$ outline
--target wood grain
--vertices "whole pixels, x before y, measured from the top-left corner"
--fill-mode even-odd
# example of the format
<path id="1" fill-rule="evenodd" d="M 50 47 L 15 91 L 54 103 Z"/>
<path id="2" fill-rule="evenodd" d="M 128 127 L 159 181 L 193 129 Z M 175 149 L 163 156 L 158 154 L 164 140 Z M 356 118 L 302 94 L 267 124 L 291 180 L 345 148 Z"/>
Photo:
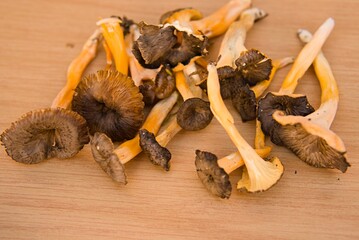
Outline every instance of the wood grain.
<path id="1" fill-rule="evenodd" d="M 324 51 L 333 69 L 340 89 L 340 105 L 332 129 L 341 136 L 346 144 L 349 161 L 353 166 L 344 174 L 334 170 L 316 169 L 308 166 L 284 148 L 275 147 L 273 153 L 280 158 L 285 166 L 285 173 L 282 179 L 275 187 L 264 193 L 251 194 L 234 191 L 230 200 L 221 200 L 214 197 L 205 190 L 197 177 L 194 165 L 194 153 L 196 149 L 209 150 L 221 157 L 236 150 L 217 121 L 213 121 L 209 127 L 199 132 L 180 132 L 168 146 L 173 155 L 171 172 L 165 172 L 152 165 L 142 154 L 126 165 L 129 181 L 127 187 L 119 186 L 110 180 L 94 161 L 88 146 L 72 159 L 64 160 L 52 159 L 36 165 L 24 165 L 11 160 L 6 154 L 4 148 L 0 148 L 0 239 L 263 239 L 359 239 L 359 129 L 358 125 L 359 109 L 358 61 L 359 23 L 357 11 L 359 4 L 358 0 L 288 0 L 284 1 L 266 0 L 254 0 L 254 5 L 264 9 L 270 14 L 265 20 L 258 22 L 248 35 L 247 48 L 259 48 L 273 58 L 296 56 L 302 46 L 296 37 L 296 30 L 301 27 L 314 31 L 329 15 L 336 20 L 336 27 L 324 47 Z M 64 84 L 68 64 L 79 52 L 83 43 L 92 32 L 99 17 L 119 15 L 156 24 L 162 12 L 176 8 L 191 6 L 199 9 L 206 15 L 224 4 L 226 0 L 212 1 L 175 1 L 75 0 L 49 1 L 1 0 L 0 8 L 0 133 L 21 115 L 31 110 L 48 106 Z M 312 68 L 300 81 L 297 92 L 307 94 L 315 107 L 319 106 L 320 89 Z M 234 114 L 237 126 L 245 138 L 252 144 L 255 130 L 253 123 L 241 123 L 238 115 Z M 102 50 L 87 72 L 92 72 L 105 66 L 105 55 Z M 271 89 L 276 91 L 289 68 L 279 71 Z M 240 170 L 230 176 L 234 188 L 240 176 Z M 218 48 L 220 37 L 210 47 L 214 57 Z"/>

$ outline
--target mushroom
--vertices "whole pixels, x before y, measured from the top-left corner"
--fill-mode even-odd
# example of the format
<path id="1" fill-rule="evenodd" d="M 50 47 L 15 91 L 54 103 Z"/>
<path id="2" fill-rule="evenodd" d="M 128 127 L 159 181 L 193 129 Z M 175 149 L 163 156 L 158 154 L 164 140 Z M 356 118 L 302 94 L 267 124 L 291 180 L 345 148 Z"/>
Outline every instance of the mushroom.
<path id="1" fill-rule="evenodd" d="M 210 63 L 207 68 L 208 72 L 207 87 L 211 109 L 214 115 L 223 127 L 237 148 L 245 164 L 247 170 L 244 170 L 241 181 L 238 183 L 237 188 L 244 188 L 250 192 L 255 192 L 267 190 L 279 181 L 283 173 L 283 167 L 280 161 L 276 158 L 272 161 L 264 161 L 256 152 L 243 138 L 235 127 L 233 118 L 226 107 L 220 94 L 220 86 L 216 67 Z"/>
<path id="2" fill-rule="evenodd" d="M 176 86 L 176 82 L 174 74 L 168 64 L 162 66 L 155 79 L 155 92 L 156 96 L 158 99 L 162 99 L 166 98 L 171 95 L 173 91 L 175 91 Z"/>
<path id="3" fill-rule="evenodd" d="M 156 141 L 155 136 L 154 134 L 150 132 L 145 129 L 141 129 L 139 132 L 140 140 L 140 145 L 142 149 L 147 156 L 154 165 L 158 165 L 162 167 L 164 170 L 168 171 L 170 167 L 170 166 L 169 162 L 171 158 L 171 154 L 167 148 L 163 147 Z"/>
<path id="4" fill-rule="evenodd" d="M 212 38 L 220 35 L 226 32 L 231 23 L 234 22 L 243 11 L 251 6 L 251 0 L 231 0 L 216 11 L 210 15 L 201 19 L 197 20 L 190 21 L 189 23 L 191 27 L 194 31 L 194 33 L 199 33 L 203 34 L 209 38 Z"/>
<path id="5" fill-rule="evenodd" d="M 180 25 L 184 26 L 188 26 L 190 21 L 198 20 L 202 18 L 203 17 L 201 11 L 200 13 L 197 9 L 191 8 L 179 8 L 181 9 L 176 9 L 172 11 L 169 11 L 163 14 L 160 18 L 160 23 L 163 24 L 169 23 L 171 24 L 177 21 Z"/>
<path id="6" fill-rule="evenodd" d="M 8 155 L 15 161 L 28 164 L 38 163 L 46 159 L 56 157 L 62 159 L 72 157 L 82 149 L 84 145 L 89 142 L 88 130 L 85 119 L 75 112 L 61 108 L 47 108 L 36 110 L 29 112 L 24 115 L 1 134 L 0 139 L 5 148 Z"/>
<path id="7" fill-rule="evenodd" d="M 114 148 L 111 139 L 103 133 L 95 133 L 91 140 L 91 148 L 93 156 L 105 172 L 115 181 L 122 184 L 126 184 L 127 183 L 124 165 L 140 153 L 142 150 L 140 146 L 140 138 L 138 133 L 133 139 L 121 143 L 117 148 Z M 152 133 L 157 134 L 161 124 L 177 101 L 178 97 L 178 93 L 176 91 L 171 94 L 171 96 L 158 102 L 151 110 L 143 124 L 141 129 L 146 129 Z"/>
<path id="8" fill-rule="evenodd" d="M 285 146 L 296 154 L 302 160 L 312 166 L 324 168 L 334 168 L 338 169 L 344 173 L 350 165 L 346 159 L 346 149 L 343 142 L 339 136 L 329 129 L 334 119 L 337 109 L 339 98 L 338 90 L 336 82 L 329 64 L 321 51 L 314 60 L 313 65 L 321 86 L 322 91 L 320 107 L 314 112 L 304 117 L 300 116 L 285 116 L 283 112 L 277 111 L 273 113 L 273 118 L 280 126 L 277 133 Z M 299 30 L 299 38 L 304 42 L 310 42 L 312 38 L 311 33 L 305 30 Z"/>
<path id="9" fill-rule="evenodd" d="M 148 68 L 157 68 L 162 64 L 168 64 L 172 67 L 174 67 L 181 63 L 185 64 L 189 63 L 192 58 L 196 56 L 200 56 L 206 53 L 207 41 L 207 37 L 192 34 L 191 30 L 178 25 L 167 24 L 163 26 L 148 25 L 142 22 L 139 25 L 141 35 L 135 42 L 133 48 L 133 53 L 134 55 L 142 66 Z"/>
<path id="10" fill-rule="evenodd" d="M 157 100 L 156 95 L 156 91 L 155 83 L 151 80 L 142 80 L 142 84 L 140 85 L 139 86 L 139 90 L 143 96 L 143 102 L 144 102 L 146 106 L 152 106 L 156 101 Z"/>
<path id="11" fill-rule="evenodd" d="M 114 141 L 121 141 L 131 139 L 136 135 L 142 124 L 144 117 L 143 108 L 144 110 L 144 104 L 142 100 L 142 95 L 131 79 L 117 71 L 109 70 L 100 70 L 95 74 L 91 74 L 85 77 L 76 88 L 72 104 L 72 109 L 77 112 L 85 118 L 89 127 L 90 133 L 92 135 L 96 132 L 103 132 Z"/>
<path id="12" fill-rule="evenodd" d="M 102 19 L 96 23 L 99 27 L 100 25 L 102 30 L 102 35 L 103 35 L 107 45 L 111 52 L 114 59 L 117 71 L 124 75 L 128 75 L 128 56 L 127 54 L 123 31 L 120 25 L 121 21 L 118 17 L 112 17 L 110 18 Z"/>

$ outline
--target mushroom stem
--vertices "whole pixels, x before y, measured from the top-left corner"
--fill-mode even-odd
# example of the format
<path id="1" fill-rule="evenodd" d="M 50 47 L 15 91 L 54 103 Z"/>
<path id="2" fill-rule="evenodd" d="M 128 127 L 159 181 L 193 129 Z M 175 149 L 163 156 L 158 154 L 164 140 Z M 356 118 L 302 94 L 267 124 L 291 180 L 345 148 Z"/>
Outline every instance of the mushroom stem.
<path id="1" fill-rule="evenodd" d="M 97 51 L 98 44 L 101 33 L 100 29 L 96 29 L 95 31 L 88 39 L 85 43 L 80 54 L 72 61 L 68 68 L 67 75 L 67 80 L 66 84 L 62 89 L 57 95 L 53 101 L 51 107 L 54 108 L 60 107 L 66 109 L 70 107 L 73 97 L 74 91 L 81 79 L 82 74 L 90 62 L 95 58 Z"/>
<path id="2" fill-rule="evenodd" d="M 249 144 L 245 140 L 240 134 L 236 128 L 233 118 L 224 103 L 220 93 L 220 86 L 216 66 L 209 64 L 207 70 L 208 68 L 207 90 L 212 112 L 216 118 L 224 128 L 241 155 L 247 169 L 248 176 L 239 183 L 240 187 L 244 187 L 250 192 L 265 191 L 275 184 L 281 178 L 283 171 L 282 166 L 279 160 L 274 163 L 263 160 Z"/>
<path id="3" fill-rule="evenodd" d="M 158 131 L 162 123 L 166 117 L 177 101 L 178 97 L 178 92 L 174 91 L 171 96 L 158 102 L 152 109 L 143 124 L 142 129 L 146 129 L 150 132 L 157 134 Z M 116 154 L 121 163 L 125 164 L 141 152 L 142 150 L 139 144 L 139 136 L 137 133 L 136 137 L 121 144 L 115 149 L 113 153 Z"/>
<path id="4" fill-rule="evenodd" d="M 246 9 L 250 7 L 251 3 L 251 0 L 231 0 L 219 9 L 208 16 L 200 20 L 190 21 L 189 24 L 196 34 L 202 33 L 208 37 L 211 38 L 218 36 L 224 33 L 228 28 L 232 22 L 236 20 L 241 13 Z"/>
<path id="5" fill-rule="evenodd" d="M 246 10 L 240 15 L 240 19 L 232 23 L 225 34 L 220 47 L 219 53 L 220 59 L 218 60 L 217 67 L 218 68 L 226 66 L 235 67 L 235 60 L 239 57 L 242 52 L 247 51 L 247 49 L 244 45 L 246 37 L 246 33 L 251 29 L 255 21 L 261 19 L 267 15 L 263 10 L 256 8 L 253 8 Z"/>
<path id="6" fill-rule="evenodd" d="M 112 59 L 112 54 L 110 49 L 105 41 L 103 41 L 103 47 L 105 51 L 106 55 L 106 65 L 105 69 L 107 70 L 111 68 L 113 62 Z"/>
<path id="7" fill-rule="evenodd" d="M 196 61 L 192 61 L 184 67 L 183 72 L 186 78 L 184 79 L 190 79 L 190 82 L 193 84 L 186 84 L 190 90 L 192 93 L 194 97 L 202 98 L 202 90 L 198 85 L 201 81 L 201 79 L 199 75 L 197 73 L 197 68 L 195 62 Z"/>
<path id="8" fill-rule="evenodd" d="M 193 20 L 198 20 L 202 18 L 203 17 L 201 11 L 200 13 L 197 9 L 189 8 L 185 8 L 187 9 L 182 9 L 172 12 L 172 14 L 168 17 L 161 20 L 161 23 L 164 24 L 169 23 L 171 24 L 177 21 L 181 26 L 188 26 L 190 21 Z"/>
<path id="9" fill-rule="evenodd" d="M 322 93 L 321 94 L 321 104 L 319 108 L 313 113 L 307 116 L 312 119 L 310 120 L 313 122 L 320 125 L 325 128 L 329 129 L 333 121 L 336 114 L 337 109 L 339 100 L 339 94 L 338 87 L 329 63 L 325 57 L 322 51 L 321 51 L 314 60 L 313 64 L 315 72 L 319 81 Z M 302 29 L 297 32 L 299 37 L 302 42 L 307 43 L 313 38 L 312 34 L 306 30 Z"/>
<path id="10" fill-rule="evenodd" d="M 176 116 L 175 116 L 171 118 L 168 123 L 165 127 L 163 131 L 158 134 L 156 138 L 157 142 L 162 146 L 165 147 L 176 134 L 182 130 L 182 128 L 178 125 Z"/>
<path id="11" fill-rule="evenodd" d="M 106 18 L 108 19 L 103 19 L 97 22 L 97 25 L 101 25 L 102 33 L 108 46 L 110 49 L 115 62 L 116 68 L 121 74 L 128 75 L 128 58 L 125 43 L 123 31 L 119 23 L 122 22 L 117 18 Z"/>
<path id="12" fill-rule="evenodd" d="M 318 29 L 313 36 L 311 40 L 300 52 L 295 60 L 291 69 L 284 80 L 281 87 L 279 91 L 280 94 L 285 95 L 292 94 L 297 86 L 298 81 L 304 74 L 313 62 L 313 61 L 320 51 L 326 40 L 329 36 L 334 27 L 335 23 L 332 18 L 328 18 Z"/>
<path id="13" fill-rule="evenodd" d="M 176 87 L 179 92 L 183 98 L 183 100 L 186 100 L 190 98 L 194 98 L 195 96 L 188 85 L 186 78 L 183 71 L 177 71 L 179 72 L 175 72 L 176 83 Z"/>
<path id="14" fill-rule="evenodd" d="M 277 59 L 272 61 L 273 66 L 269 80 L 258 82 L 255 86 L 251 87 L 251 89 L 255 94 L 256 98 L 259 98 L 269 86 L 274 78 L 275 75 L 277 71 L 278 70 L 294 62 L 294 58 L 292 57 L 284 57 L 286 58 Z"/>

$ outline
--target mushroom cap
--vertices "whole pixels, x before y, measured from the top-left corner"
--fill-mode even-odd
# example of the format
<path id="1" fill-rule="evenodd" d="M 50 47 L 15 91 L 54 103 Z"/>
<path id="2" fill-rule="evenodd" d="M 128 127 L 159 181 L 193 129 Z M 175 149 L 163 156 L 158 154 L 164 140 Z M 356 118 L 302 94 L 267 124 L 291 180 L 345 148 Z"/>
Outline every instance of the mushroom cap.
<path id="1" fill-rule="evenodd" d="M 141 36 L 134 42 L 133 49 L 133 54 L 141 65 L 146 68 L 157 68 L 161 65 L 168 64 L 172 67 L 174 67 L 181 63 L 185 65 L 189 63 L 192 58 L 196 56 L 200 56 L 206 53 L 206 48 L 208 44 L 207 38 L 203 36 L 196 36 L 185 31 L 178 30 L 175 26 L 171 25 L 160 26 L 150 25 L 141 22 L 139 25 Z"/>
<path id="2" fill-rule="evenodd" d="M 259 100 L 258 105 L 258 119 L 261 123 L 262 131 L 268 136 L 270 136 L 272 142 L 278 145 L 284 145 L 277 131 L 280 126 L 272 117 L 273 113 L 278 110 L 283 111 L 286 115 L 305 116 L 313 112 L 314 112 L 314 108 L 310 105 L 306 96 L 302 95 L 294 95 L 296 94 L 288 95 L 279 95 L 269 92 L 266 96 Z"/>
<path id="3" fill-rule="evenodd" d="M 91 139 L 91 149 L 93 156 L 95 160 L 106 173 L 115 181 L 122 184 L 127 184 L 127 177 L 125 171 L 124 165 L 120 161 L 117 156 L 114 152 L 114 146 L 110 138 L 103 133 L 96 132 Z"/>
<path id="4" fill-rule="evenodd" d="M 195 163 L 198 176 L 206 188 L 213 194 L 219 197 L 224 198 L 229 198 L 231 194 L 232 188 L 231 184 L 229 180 L 229 175 L 218 165 L 217 160 L 217 156 L 209 152 L 201 151 L 196 149 L 196 156 Z"/>
<path id="5" fill-rule="evenodd" d="M 198 20 L 202 18 L 202 13 L 197 10 L 193 8 L 181 8 L 166 12 L 160 17 L 160 23 L 163 24 L 167 23 L 169 19 L 175 15 L 179 15 L 186 16 L 187 20 Z"/>
<path id="6" fill-rule="evenodd" d="M 255 93 L 249 88 L 248 84 L 247 84 L 235 91 L 232 91 L 231 95 L 232 103 L 234 107 L 238 112 L 240 115 L 243 122 L 250 121 L 256 119 L 257 114 L 256 113 L 257 104 L 256 99 Z"/>
<path id="7" fill-rule="evenodd" d="M 89 127 L 90 134 L 97 132 L 103 132 L 114 141 L 121 141 L 135 137 L 144 119 L 144 108 L 143 97 L 138 88 L 130 78 L 116 71 L 110 70 L 105 71 L 101 70 L 95 74 L 91 74 L 82 79 L 76 89 L 72 104 L 72 109 L 77 112 L 85 118 Z"/>
<path id="8" fill-rule="evenodd" d="M 242 52 L 239 58 L 235 62 L 237 69 L 241 74 L 245 80 L 250 86 L 254 86 L 259 82 L 266 80 L 269 80 L 271 72 L 273 67 L 271 59 L 267 58 L 264 54 L 259 51 L 254 49 L 250 49 L 250 50 Z"/>
<path id="9" fill-rule="evenodd" d="M 220 86 L 220 92 L 223 99 L 227 99 L 231 97 L 231 94 L 233 90 L 233 88 L 239 88 L 243 86 L 244 85 L 244 81 L 242 77 L 232 67 L 228 66 L 224 66 L 217 69 L 217 70 Z"/>
<path id="10" fill-rule="evenodd" d="M 156 88 L 155 83 L 151 80 L 142 80 L 141 86 L 140 84 L 139 86 L 139 90 L 140 92 L 143 96 L 143 102 L 144 102 L 146 106 L 152 106 L 156 101 L 157 100 L 156 95 Z"/>
<path id="11" fill-rule="evenodd" d="M 139 132 L 140 140 L 140 145 L 142 149 L 153 164 L 161 166 L 164 170 L 169 171 L 170 167 L 170 163 L 171 155 L 170 151 L 167 148 L 163 147 L 157 142 L 154 134 L 145 129 L 141 129 Z"/>
<path id="12" fill-rule="evenodd" d="M 213 114 L 211 111 L 209 102 L 204 101 L 200 98 L 190 98 L 183 102 L 183 103 L 180 107 L 177 113 L 177 123 L 184 129 L 190 131 L 195 131 L 203 129 L 210 123 L 213 118 Z"/>
<path id="13" fill-rule="evenodd" d="M 176 84 L 174 75 L 169 65 L 167 64 L 162 66 L 155 79 L 155 93 L 157 98 L 159 99 L 163 99 L 169 97 L 175 89 L 176 88 Z"/>
<path id="14" fill-rule="evenodd" d="M 69 158 L 78 153 L 89 140 L 88 130 L 85 119 L 75 112 L 61 108 L 46 108 L 29 112 L 24 115 L 1 134 L 0 138 L 5 148 L 8 155 L 15 161 L 29 164 L 38 163 L 46 159 L 57 157 L 62 159 Z"/>
<path id="15" fill-rule="evenodd" d="M 333 132 L 316 124 L 311 122 L 310 118 L 307 118 L 295 116 L 283 116 L 283 113 L 279 112 L 274 112 L 273 117 L 281 126 L 278 130 L 278 134 L 285 146 L 298 156 L 303 161 L 312 166 L 319 168 L 336 168 L 344 173 L 350 165 L 347 161 L 345 154 L 346 152 L 344 144 L 340 138 Z"/>

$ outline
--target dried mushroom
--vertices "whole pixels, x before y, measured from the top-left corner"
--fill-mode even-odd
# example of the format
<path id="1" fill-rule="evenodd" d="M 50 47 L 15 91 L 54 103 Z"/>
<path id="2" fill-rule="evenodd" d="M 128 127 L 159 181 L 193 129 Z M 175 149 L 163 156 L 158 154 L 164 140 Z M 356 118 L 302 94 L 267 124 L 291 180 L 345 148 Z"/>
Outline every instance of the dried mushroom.
<path id="1" fill-rule="evenodd" d="M 151 80 L 142 80 L 142 84 L 140 85 L 139 86 L 139 90 L 140 92 L 143 96 L 143 102 L 144 102 L 146 106 L 152 106 L 156 101 L 157 100 L 156 95 L 156 88 L 155 83 Z"/>
<path id="2" fill-rule="evenodd" d="M 176 86 L 174 73 L 172 71 L 169 65 L 163 65 L 160 70 L 156 76 L 155 81 L 155 89 L 156 97 L 159 99 L 163 99 L 171 95 L 173 91 L 174 91 Z"/>
<path id="3" fill-rule="evenodd" d="M 139 132 L 140 140 L 140 145 L 142 149 L 147 156 L 154 165 L 158 165 L 162 167 L 164 170 L 168 171 L 170 168 L 170 164 L 171 154 L 167 148 L 163 147 L 157 142 L 154 134 L 150 132 L 145 129 L 141 129 Z"/>
<path id="4" fill-rule="evenodd" d="M 61 108 L 47 108 L 39 110 L 32 111 L 24 115 L 1 134 L 0 138 L 5 148 L 8 155 L 15 161 L 29 164 L 38 163 L 46 159 L 55 157 L 63 159 L 72 157 L 82 149 L 84 145 L 89 142 L 88 130 L 85 119 L 75 112 Z"/>
<path id="5" fill-rule="evenodd" d="M 231 194 L 232 188 L 231 184 L 229 180 L 229 175 L 218 165 L 217 160 L 217 156 L 209 152 L 201 151 L 196 149 L 196 156 L 195 163 L 198 176 L 206 188 L 213 194 L 221 198 L 229 198 Z"/>
<path id="6" fill-rule="evenodd" d="M 89 127 L 91 135 L 97 132 L 102 132 L 109 136 L 114 141 L 121 141 L 133 138 L 137 133 L 141 126 L 144 119 L 144 104 L 142 100 L 142 95 L 139 91 L 138 87 L 135 86 L 130 78 L 116 71 L 109 70 L 105 71 L 101 70 L 95 74 L 91 74 L 83 79 L 76 89 L 72 104 L 73 110 L 77 112 L 85 118 Z"/>
<path id="7" fill-rule="evenodd" d="M 232 91 L 231 97 L 232 103 L 234 107 L 240 115 L 243 122 L 244 122 L 256 119 L 257 116 L 256 113 L 257 104 L 255 94 L 249 87 L 250 86 L 246 85 L 241 88 L 236 91 L 236 92 Z"/>

